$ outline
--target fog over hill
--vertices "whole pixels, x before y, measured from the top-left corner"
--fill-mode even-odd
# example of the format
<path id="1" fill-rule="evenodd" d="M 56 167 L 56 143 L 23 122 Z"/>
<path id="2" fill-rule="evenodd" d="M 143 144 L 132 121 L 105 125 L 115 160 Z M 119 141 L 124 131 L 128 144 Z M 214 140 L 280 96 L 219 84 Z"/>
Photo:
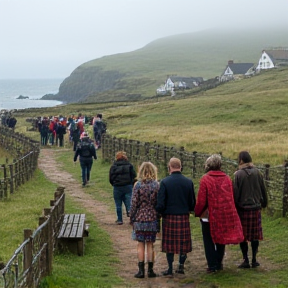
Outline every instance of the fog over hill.
<path id="1" fill-rule="evenodd" d="M 112 55 L 92 60 L 77 67 L 61 84 L 57 95 L 44 97 L 55 99 L 69 103 L 74 102 L 92 102 L 116 100 L 145 98 L 154 96 L 157 88 L 171 75 L 201 77 L 208 79 L 218 76 L 223 72 L 229 59 L 237 63 L 258 63 L 263 48 L 280 47 L 288 47 L 288 27 L 280 27 L 260 27 L 256 29 L 211 29 L 193 33 L 175 35 L 156 40 L 139 49 L 132 52 Z"/>

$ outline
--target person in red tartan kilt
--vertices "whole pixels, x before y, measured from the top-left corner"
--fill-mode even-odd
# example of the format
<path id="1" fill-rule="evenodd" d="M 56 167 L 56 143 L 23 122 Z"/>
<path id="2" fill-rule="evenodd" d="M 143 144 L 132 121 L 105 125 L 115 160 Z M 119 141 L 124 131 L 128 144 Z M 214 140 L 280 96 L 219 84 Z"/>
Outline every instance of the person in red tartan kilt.
<path id="1" fill-rule="evenodd" d="M 240 151 L 238 158 L 239 170 L 234 175 L 234 199 L 241 222 L 244 236 L 244 241 L 240 243 L 240 246 L 244 260 L 242 264 L 237 267 L 240 268 L 255 268 L 260 265 L 255 258 L 258 251 L 259 244 L 259 240 L 263 240 L 263 236 L 261 218 L 261 209 L 267 207 L 268 197 L 263 177 L 259 170 L 253 165 L 251 155 L 246 151 Z M 251 242 L 252 254 L 252 264 L 249 263 L 248 250 L 248 241 Z"/>
<path id="2" fill-rule="evenodd" d="M 201 178 L 197 198 L 195 209 L 195 216 L 201 218 L 202 233 L 206 259 L 208 264 L 207 273 L 215 272 L 218 270 L 223 270 L 223 266 L 222 262 L 224 257 L 225 249 L 225 245 L 230 244 L 239 244 L 244 240 L 241 223 L 234 203 L 233 190 L 233 185 L 230 177 L 221 170 L 221 165 L 222 163 L 220 154 L 213 154 L 205 161 L 205 168 L 206 174 Z"/>
<path id="3" fill-rule="evenodd" d="M 195 198 L 194 185 L 192 180 L 182 175 L 181 170 L 181 161 L 177 158 L 172 157 L 169 162 L 168 167 L 170 175 L 162 180 L 160 183 L 160 188 L 157 197 L 157 204 L 156 209 L 162 216 L 162 252 L 166 253 L 168 265 L 168 269 L 162 272 L 163 276 L 173 277 L 173 270 L 174 254 L 179 254 L 179 265 L 175 272 L 177 273 L 184 274 L 184 264 L 187 257 L 187 253 L 192 251 L 192 243 L 189 218 L 192 211 L 194 211 L 195 203 Z"/>

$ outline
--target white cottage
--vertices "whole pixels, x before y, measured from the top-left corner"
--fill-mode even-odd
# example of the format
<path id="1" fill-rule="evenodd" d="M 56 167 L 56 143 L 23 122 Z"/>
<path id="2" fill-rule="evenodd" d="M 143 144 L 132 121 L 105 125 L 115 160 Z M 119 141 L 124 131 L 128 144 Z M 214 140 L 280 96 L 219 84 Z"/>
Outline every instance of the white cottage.
<path id="1" fill-rule="evenodd" d="M 229 60 L 227 65 L 223 73 L 220 78 L 220 79 L 221 82 L 226 81 L 233 80 L 240 77 L 241 76 L 250 76 L 255 74 L 255 68 L 253 63 L 234 63 L 234 61 L 233 60 Z"/>
<path id="2" fill-rule="evenodd" d="M 288 65 L 288 48 L 275 48 L 273 49 L 266 49 L 262 51 L 262 54 L 259 60 L 258 66 L 257 67 L 257 71 L 259 71 L 263 69 L 269 69 L 277 67 L 277 66 Z"/>

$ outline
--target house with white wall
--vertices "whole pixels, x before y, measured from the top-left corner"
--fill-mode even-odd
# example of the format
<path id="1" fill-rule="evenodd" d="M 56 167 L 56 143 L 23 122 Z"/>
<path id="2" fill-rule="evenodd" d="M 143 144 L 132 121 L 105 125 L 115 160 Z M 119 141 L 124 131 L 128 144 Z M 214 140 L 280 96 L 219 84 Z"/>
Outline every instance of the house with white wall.
<path id="1" fill-rule="evenodd" d="M 263 50 L 257 66 L 257 71 L 274 68 L 280 66 L 288 65 L 288 48 L 274 48 L 272 49 L 267 49 Z"/>
<path id="2" fill-rule="evenodd" d="M 233 60 L 229 60 L 227 65 L 224 71 L 220 77 L 220 80 L 221 82 L 233 80 L 240 78 L 244 76 L 251 76 L 255 74 L 255 67 L 254 63 L 234 63 L 234 61 Z"/>

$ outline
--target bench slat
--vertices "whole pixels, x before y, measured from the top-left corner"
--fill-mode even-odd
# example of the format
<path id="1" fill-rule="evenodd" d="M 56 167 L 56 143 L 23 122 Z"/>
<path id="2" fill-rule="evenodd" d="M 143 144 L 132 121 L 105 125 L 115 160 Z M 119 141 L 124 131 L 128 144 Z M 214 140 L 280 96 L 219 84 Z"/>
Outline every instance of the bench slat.
<path id="1" fill-rule="evenodd" d="M 65 214 L 61 228 L 59 233 L 58 238 L 82 238 L 85 228 L 85 214 Z"/>

